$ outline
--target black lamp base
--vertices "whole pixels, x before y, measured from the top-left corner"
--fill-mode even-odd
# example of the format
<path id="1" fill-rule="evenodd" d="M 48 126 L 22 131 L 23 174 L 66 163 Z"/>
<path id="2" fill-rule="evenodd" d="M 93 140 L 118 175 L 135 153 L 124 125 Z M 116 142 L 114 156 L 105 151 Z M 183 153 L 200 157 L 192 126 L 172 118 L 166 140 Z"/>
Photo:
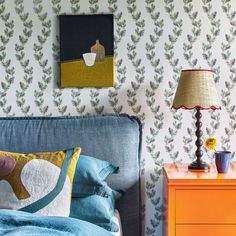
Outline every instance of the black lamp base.
<path id="1" fill-rule="evenodd" d="M 202 171 L 208 171 L 210 169 L 210 165 L 203 161 L 200 161 L 200 162 L 196 160 L 197 161 L 192 162 L 188 167 L 189 170 Z"/>
<path id="2" fill-rule="evenodd" d="M 200 110 L 202 108 L 198 107 L 196 109 L 196 115 L 195 113 L 196 121 L 196 131 L 195 133 L 197 137 L 197 139 L 195 143 L 197 147 L 197 149 L 195 153 L 195 156 L 198 158 L 188 166 L 189 171 L 190 170 L 199 171 L 207 171 L 211 168 L 210 167 L 206 162 L 202 161 L 203 151 L 201 150 L 202 144 L 203 146 L 203 142 L 201 139 L 202 134 L 201 127 L 202 126 L 201 119 L 202 116 Z"/>

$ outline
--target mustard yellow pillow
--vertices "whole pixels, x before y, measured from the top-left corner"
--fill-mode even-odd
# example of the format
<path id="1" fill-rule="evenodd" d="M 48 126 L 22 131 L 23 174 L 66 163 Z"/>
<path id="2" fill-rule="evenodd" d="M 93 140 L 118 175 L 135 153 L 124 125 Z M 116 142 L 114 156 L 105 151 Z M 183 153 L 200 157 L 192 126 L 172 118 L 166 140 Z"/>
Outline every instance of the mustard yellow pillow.
<path id="1" fill-rule="evenodd" d="M 12 209 L 41 214 L 45 215 L 62 216 L 69 216 L 70 212 L 70 208 L 72 188 L 74 173 L 81 149 L 78 146 L 77 148 L 55 152 L 46 152 L 31 154 L 25 154 L 0 151 L 0 209 Z"/>

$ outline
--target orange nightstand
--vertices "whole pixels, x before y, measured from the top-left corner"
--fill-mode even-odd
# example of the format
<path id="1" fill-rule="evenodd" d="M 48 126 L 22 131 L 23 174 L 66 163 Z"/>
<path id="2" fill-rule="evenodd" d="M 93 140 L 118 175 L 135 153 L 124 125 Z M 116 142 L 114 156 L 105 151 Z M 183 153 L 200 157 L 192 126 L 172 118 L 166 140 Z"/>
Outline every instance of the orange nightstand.
<path id="1" fill-rule="evenodd" d="M 218 174 L 214 164 L 211 165 L 210 173 L 188 171 L 188 164 L 165 164 L 163 168 L 164 178 L 163 176 L 164 186 L 164 197 L 167 201 L 167 207 L 165 225 L 165 236 L 236 236 L 236 164 L 231 164 L 227 174 Z"/>

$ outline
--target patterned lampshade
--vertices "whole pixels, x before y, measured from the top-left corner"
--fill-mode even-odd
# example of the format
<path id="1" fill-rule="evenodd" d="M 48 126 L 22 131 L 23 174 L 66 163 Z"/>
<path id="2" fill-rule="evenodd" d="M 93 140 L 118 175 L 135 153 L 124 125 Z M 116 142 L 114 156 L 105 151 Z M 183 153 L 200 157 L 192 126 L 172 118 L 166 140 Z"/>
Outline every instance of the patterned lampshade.
<path id="1" fill-rule="evenodd" d="M 214 80 L 213 78 L 213 74 L 212 70 L 198 69 L 192 70 L 182 70 L 174 100 L 172 107 L 173 108 L 177 109 L 181 108 L 186 109 L 192 109 L 199 108 L 202 110 L 211 109 L 215 110 L 217 109 L 221 109 L 220 102 L 217 93 Z"/>

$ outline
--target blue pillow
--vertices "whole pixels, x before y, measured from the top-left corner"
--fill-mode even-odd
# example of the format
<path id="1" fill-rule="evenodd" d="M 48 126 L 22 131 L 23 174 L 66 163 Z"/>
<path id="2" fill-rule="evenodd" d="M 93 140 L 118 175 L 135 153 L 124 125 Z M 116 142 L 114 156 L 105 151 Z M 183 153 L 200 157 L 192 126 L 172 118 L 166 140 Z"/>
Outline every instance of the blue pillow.
<path id="1" fill-rule="evenodd" d="M 83 197 L 95 194 L 100 196 L 107 197 L 111 194 L 107 189 L 104 184 L 104 180 L 108 175 L 113 173 L 117 173 L 119 168 L 106 161 L 97 159 L 97 158 L 92 157 L 83 155 L 80 155 L 79 161 L 77 163 L 76 169 L 73 182 L 72 197 Z"/>
<path id="2" fill-rule="evenodd" d="M 115 201 L 122 196 L 122 194 L 118 192 L 113 190 L 106 184 L 105 185 L 106 190 L 109 194 L 110 195 L 106 198 L 102 197 L 103 196 L 93 195 L 89 196 L 80 198 L 73 198 L 72 201 L 71 206 L 70 217 L 76 218 L 82 220 L 95 224 L 106 229 L 106 230 L 114 232 L 118 232 L 119 228 L 119 226 L 115 223 L 114 218 L 115 205 Z"/>

